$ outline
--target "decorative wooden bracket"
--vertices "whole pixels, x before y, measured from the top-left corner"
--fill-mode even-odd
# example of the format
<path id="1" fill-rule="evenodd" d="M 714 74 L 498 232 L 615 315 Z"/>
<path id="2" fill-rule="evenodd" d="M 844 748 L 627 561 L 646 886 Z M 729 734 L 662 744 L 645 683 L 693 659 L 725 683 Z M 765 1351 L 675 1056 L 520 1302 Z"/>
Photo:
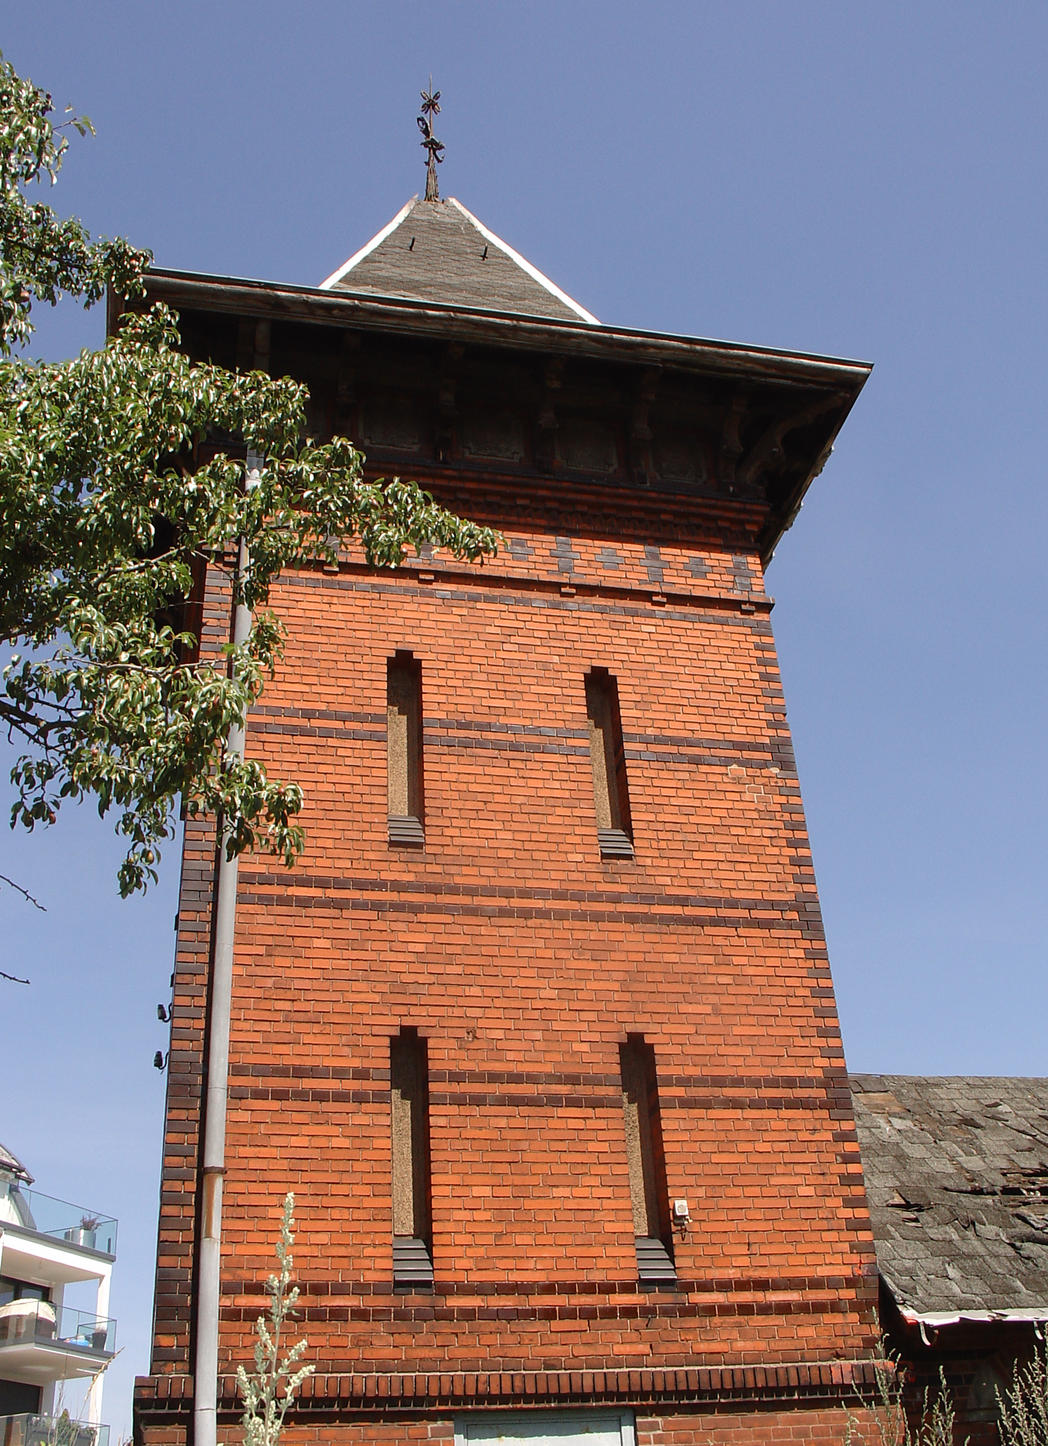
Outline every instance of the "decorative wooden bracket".
<path id="1" fill-rule="evenodd" d="M 544 375 L 544 387 L 538 415 L 535 444 L 535 456 L 538 467 L 543 471 L 552 472 L 556 463 L 555 454 L 556 431 L 559 425 L 556 413 L 557 395 L 563 383 L 564 361 L 563 357 L 554 357 L 547 362 Z"/>
<path id="2" fill-rule="evenodd" d="M 814 421 L 827 412 L 846 405 L 846 399 L 835 393 L 817 399 L 801 410 L 790 415 L 767 428 L 760 437 L 750 448 L 738 466 L 736 475 L 739 482 L 746 485 L 756 481 L 759 473 L 781 456 L 784 439 L 791 432 Z"/>
<path id="3" fill-rule="evenodd" d="M 649 365 L 642 368 L 638 374 L 629 431 L 630 469 L 633 479 L 641 486 L 649 486 L 655 470 L 651 447 L 653 436 L 650 420 L 650 410 L 655 400 L 663 368 L 659 365 Z"/>

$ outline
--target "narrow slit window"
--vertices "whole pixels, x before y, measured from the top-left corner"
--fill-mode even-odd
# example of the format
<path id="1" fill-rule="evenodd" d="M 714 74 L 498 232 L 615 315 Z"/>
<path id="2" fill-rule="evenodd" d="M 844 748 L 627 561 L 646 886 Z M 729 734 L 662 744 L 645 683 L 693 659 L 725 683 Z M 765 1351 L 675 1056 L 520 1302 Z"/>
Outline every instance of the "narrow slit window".
<path id="1" fill-rule="evenodd" d="M 388 837 L 391 844 L 417 846 L 424 844 L 423 812 L 421 665 L 411 654 L 398 652 L 387 662 L 387 749 Z"/>
<path id="2" fill-rule="evenodd" d="M 639 1035 L 629 1035 L 620 1049 L 620 1057 L 627 1157 L 639 1279 L 642 1284 L 657 1286 L 675 1283 L 667 1189 L 653 1048 Z"/>
<path id="3" fill-rule="evenodd" d="M 404 1029 L 390 1040 L 390 1068 L 392 1148 L 393 1287 L 407 1290 L 432 1289 L 433 1281 L 429 1124 L 429 1101 L 427 1045 L 415 1029 Z"/>
<path id="4" fill-rule="evenodd" d="M 590 749 L 599 847 L 602 857 L 630 858 L 634 853 L 625 762 L 625 756 L 616 680 L 605 669 L 594 669 L 586 676 L 585 685 Z"/>

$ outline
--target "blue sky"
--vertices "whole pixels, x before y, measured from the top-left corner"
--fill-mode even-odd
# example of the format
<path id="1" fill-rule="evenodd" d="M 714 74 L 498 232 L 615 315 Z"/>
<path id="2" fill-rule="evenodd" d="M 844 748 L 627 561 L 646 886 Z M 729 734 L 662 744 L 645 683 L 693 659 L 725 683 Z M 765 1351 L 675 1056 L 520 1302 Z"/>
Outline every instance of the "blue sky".
<path id="1" fill-rule="evenodd" d="M 874 373 L 768 576 L 850 1067 L 876 1072 L 1045 1074 L 1044 818 L 1045 615 L 1043 579 L 1047 209 L 1045 178 L 1047 11 L 1043 3 L 812 3 L 595 3 L 268 3 L 53 3 L 44 23 L 25 6 L 5 17 L 0 43 L 18 69 L 92 117 L 98 138 L 75 143 L 53 203 L 103 233 L 124 233 L 174 267 L 316 284 L 382 225 L 424 182 L 415 108 L 430 72 L 442 93 L 443 187 L 604 321 L 874 360 Z M 24 1158 L 44 1190 L 119 1215 L 123 1234 L 113 1307 L 125 1347 L 107 1387 L 107 1420 L 126 1429 L 131 1375 L 145 1369 L 163 1082 L 150 1060 L 166 1039 L 154 1015 L 170 975 L 178 859 L 169 852 L 160 886 L 146 899 L 120 904 L 113 881 L 118 852 L 107 828 L 84 812 L 29 840 L 0 831 L 0 870 L 26 882 L 49 908 L 44 915 L 1 893 L 5 969 L 34 979 L 0 994 L 7 1046 L 0 1058 L 0 1138 Z M 40 354 L 59 356 L 100 339 L 102 319 L 61 313 L 41 317 Z"/>

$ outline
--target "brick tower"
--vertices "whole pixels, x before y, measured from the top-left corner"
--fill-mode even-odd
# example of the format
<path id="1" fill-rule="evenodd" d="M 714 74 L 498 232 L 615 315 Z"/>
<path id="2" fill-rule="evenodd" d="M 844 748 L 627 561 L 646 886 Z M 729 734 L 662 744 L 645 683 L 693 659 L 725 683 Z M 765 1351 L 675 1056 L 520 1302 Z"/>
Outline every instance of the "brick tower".
<path id="1" fill-rule="evenodd" d="M 234 1364 L 247 1359 L 283 1192 L 296 1190 L 301 1326 L 317 1369 L 287 1430 L 288 1444 L 557 1439 L 566 1443 L 835 1442 L 870 1377 L 876 1278 L 847 1081 L 762 572 L 869 371 L 858 363 L 602 326 L 454 201 L 416 200 L 319 289 L 155 271 L 149 293 L 177 307 L 191 354 L 306 381 L 315 431 L 358 438 L 374 475 L 411 475 L 460 512 L 504 531 L 498 558 L 474 567 L 427 554 L 379 574 L 349 550 L 336 570 L 307 567 L 282 579 L 275 602 L 289 629 L 285 664 L 248 721 L 249 748 L 306 789 L 307 854 L 292 873 L 259 855 L 241 862 L 237 913 L 221 1288 L 221 1439 L 235 1432 Z M 148 1446 L 190 1439 L 203 1102 L 216 849 L 212 827 L 187 828 L 179 918 L 151 1374 L 136 1387 L 137 1438 Z M 229 636 L 228 596 L 218 573 L 208 580 L 203 616 L 212 643 Z"/>

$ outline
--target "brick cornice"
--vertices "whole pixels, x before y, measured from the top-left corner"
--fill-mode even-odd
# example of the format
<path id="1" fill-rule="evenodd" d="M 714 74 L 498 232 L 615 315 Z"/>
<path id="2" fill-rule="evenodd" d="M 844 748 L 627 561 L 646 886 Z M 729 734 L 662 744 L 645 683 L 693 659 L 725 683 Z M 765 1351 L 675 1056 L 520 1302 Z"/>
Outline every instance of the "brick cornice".
<path id="1" fill-rule="evenodd" d="M 293 1415 L 300 1422 L 333 1414 L 449 1410 L 476 1408 L 618 1404 L 657 1408 L 689 1406 L 751 1409 L 762 1405 L 812 1403 L 852 1406 L 877 1400 L 877 1361 L 869 1360 L 801 1362 L 764 1365 L 556 1371 L 522 1371 L 316 1374 L 305 1381 Z M 138 1376 L 135 1385 L 136 1420 L 144 1424 L 152 1418 L 166 1419 L 184 1414 L 191 1406 L 194 1380 L 189 1375 Z M 220 1411 L 231 1416 L 239 1409 L 233 1377 L 220 1380 Z"/>

